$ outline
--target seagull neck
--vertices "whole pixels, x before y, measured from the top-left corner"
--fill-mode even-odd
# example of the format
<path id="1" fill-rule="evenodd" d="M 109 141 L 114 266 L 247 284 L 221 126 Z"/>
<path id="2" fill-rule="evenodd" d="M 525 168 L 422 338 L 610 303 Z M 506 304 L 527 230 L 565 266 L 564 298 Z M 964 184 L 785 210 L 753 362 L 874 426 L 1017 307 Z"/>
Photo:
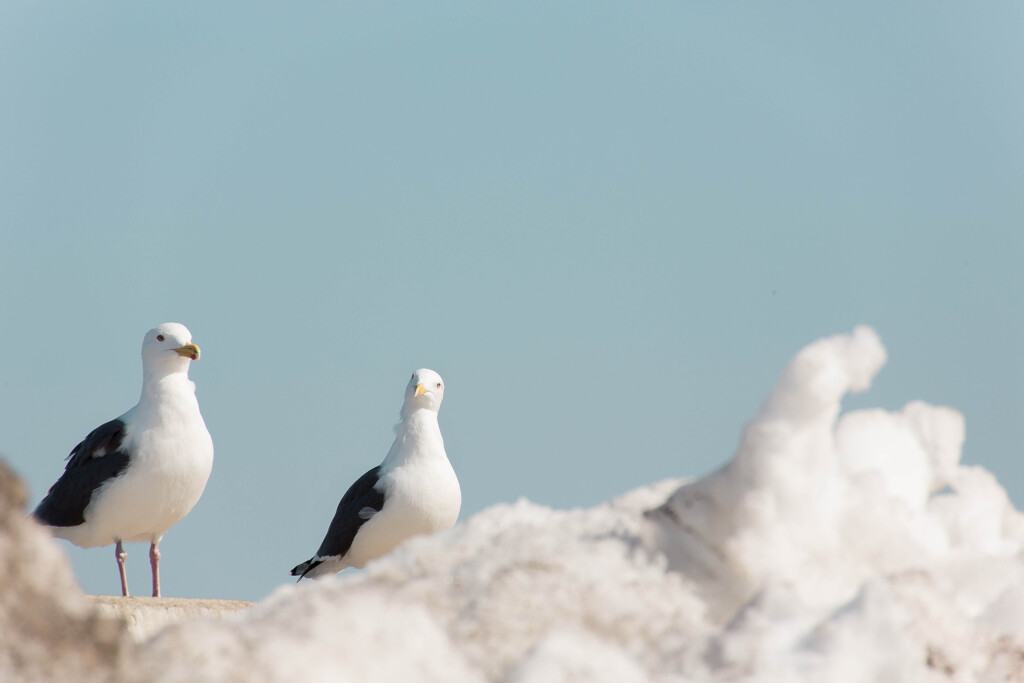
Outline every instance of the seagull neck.
<path id="1" fill-rule="evenodd" d="M 388 455 L 382 465 L 385 470 L 419 461 L 425 458 L 433 459 L 440 448 L 443 454 L 443 442 L 437 420 L 437 412 L 427 409 L 417 409 L 407 413 L 403 410 L 402 419 L 396 428 L 396 438 Z"/>
<path id="2" fill-rule="evenodd" d="M 408 435 L 430 432 L 431 431 L 439 431 L 437 416 L 437 412 L 426 408 L 416 408 L 407 412 L 404 407 L 400 418 L 402 418 L 397 430 L 399 434 Z"/>
<path id="3" fill-rule="evenodd" d="M 169 372 L 151 371 L 144 375 L 140 404 L 158 397 L 172 393 L 179 393 L 183 392 L 194 393 L 194 385 L 183 372 Z"/>

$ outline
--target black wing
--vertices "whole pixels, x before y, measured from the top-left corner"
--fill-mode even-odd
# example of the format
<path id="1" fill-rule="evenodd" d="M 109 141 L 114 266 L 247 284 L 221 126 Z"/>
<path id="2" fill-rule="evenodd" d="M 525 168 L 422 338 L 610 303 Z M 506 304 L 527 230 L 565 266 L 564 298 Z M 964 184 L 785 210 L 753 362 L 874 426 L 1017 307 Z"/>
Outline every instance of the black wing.
<path id="1" fill-rule="evenodd" d="M 380 465 L 363 474 L 348 490 L 342 498 L 326 535 L 317 553 L 318 557 L 341 556 L 347 553 L 359 529 L 373 514 L 363 511 L 367 508 L 377 513 L 382 509 L 384 502 L 384 494 L 376 488 L 379 478 Z"/>
<path id="2" fill-rule="evenodd" d="M 129 464 L 129 454 L 120 449 L 125 436 L 125 424 L 118 418 L 95 429 L 70 452 L 64 473 L 51 488 L 34 512 L 35 517 L 49 526 L 68 527 L 84 524 L 84 513 L 91 500 L 93 493 L 104 483 L 122 473 Z"/>

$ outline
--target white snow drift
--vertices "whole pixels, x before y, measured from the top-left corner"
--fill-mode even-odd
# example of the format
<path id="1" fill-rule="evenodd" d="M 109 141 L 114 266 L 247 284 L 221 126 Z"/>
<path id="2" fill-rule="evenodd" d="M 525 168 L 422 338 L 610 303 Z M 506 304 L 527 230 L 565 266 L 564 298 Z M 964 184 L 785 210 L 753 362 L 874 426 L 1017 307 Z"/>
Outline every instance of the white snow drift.
<path id="1" fill-rule="evenodd" d="M 988 471 L 958 465 L 965 421 L 955 410 L 914 402 L 895 413 L 870 409 L 839 415 L 843 395 L 866 389 L 887 358 L 875 331 L 860 326 L 851 333 L 815 341 L 796 355 L 744 433 L 735 457 L 720 470 L 696 482 L 662 482 L 589 510 L 558 511 L 524 502 L 492 507 L 439 537 L 414 539 L 364 572 L 312 585 L 287 586 L 238 618 L 174 625 L 141 646 L 142 675 L 164 681 L 192 681 L 200 671 L 207 679 L 261 681 L 712 681 L 1024 681 L 1024 520 Z"/>

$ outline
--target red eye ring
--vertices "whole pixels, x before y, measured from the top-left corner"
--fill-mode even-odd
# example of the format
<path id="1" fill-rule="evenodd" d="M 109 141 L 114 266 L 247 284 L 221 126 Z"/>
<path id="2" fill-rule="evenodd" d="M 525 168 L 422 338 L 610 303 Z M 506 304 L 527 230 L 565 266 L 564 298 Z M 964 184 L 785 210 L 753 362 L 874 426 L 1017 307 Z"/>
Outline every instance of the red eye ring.
<path id="1" fill-rule="evenodd" d="M 156 338 L 158 342 L 159 341 L 164 341 L 165 339 L 164 335 L 160 334 L 158 334 Z"/>

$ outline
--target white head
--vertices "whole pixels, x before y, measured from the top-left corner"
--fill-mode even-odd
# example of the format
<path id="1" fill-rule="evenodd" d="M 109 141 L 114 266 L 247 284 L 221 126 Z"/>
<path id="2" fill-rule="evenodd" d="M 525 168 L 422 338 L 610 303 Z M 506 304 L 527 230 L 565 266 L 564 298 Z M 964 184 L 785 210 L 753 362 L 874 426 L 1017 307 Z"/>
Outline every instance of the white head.
<path id="1" fill-rule="evenodd" d="M 200 359 L 200 348 L 192 343 L 192 335 L 186 327 L 178 323 L 164 323 L 152 329 L 145 335 L 142 347 L 142 354 L 144 373 L 162 375 L 178 372 L 187 372 L 191 361 Z"/>
<path id="2" fill-rule="evenodd" d="M 417 409 L 425 408 L 437 412 L 444 397 L 444 383 L 439 374 L 432 370 L 423 368 L 414 372 L 406 388 L 403 415 Z"/>

